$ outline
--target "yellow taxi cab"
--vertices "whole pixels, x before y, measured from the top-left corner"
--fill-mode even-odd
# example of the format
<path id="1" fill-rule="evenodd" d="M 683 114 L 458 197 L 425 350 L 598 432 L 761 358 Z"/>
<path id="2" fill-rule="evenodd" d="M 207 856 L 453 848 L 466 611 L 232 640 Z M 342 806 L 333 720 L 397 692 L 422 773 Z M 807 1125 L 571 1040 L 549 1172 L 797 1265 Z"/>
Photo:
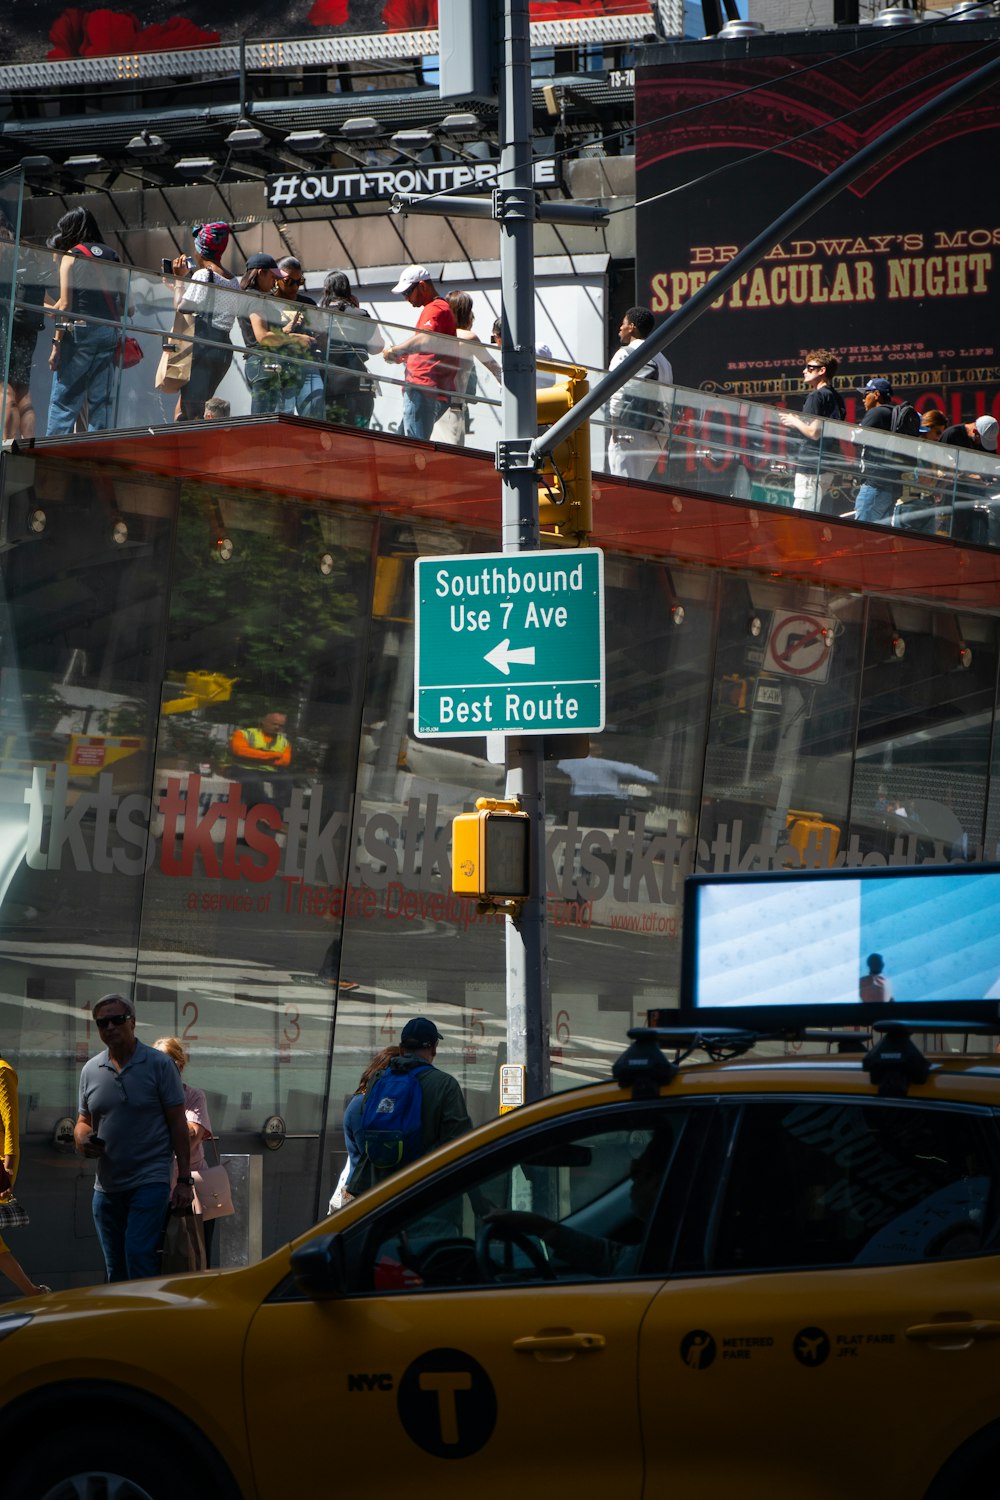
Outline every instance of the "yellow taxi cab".
<path id="1" fill-rule="evenodd" d="M 56 1293 L 0 1312 L 0 1493 L 14 1500 L 275 1500 L 384 1490 L 387 1481 L 436 1500 L 530 1500 L 562 1491 L 627 1500 L 665 1496 L 931 1500 L 996 1494 L 1000 1469 L 1000 1058 L 992 1051 L 932 1054 L 891 1026 L 876 1052 L 761 1057 L 747 1036 L 638 1029 L 610 1080 L 528 1104 L 416 1162 L 264 1261 L 248 1268 Z"/>

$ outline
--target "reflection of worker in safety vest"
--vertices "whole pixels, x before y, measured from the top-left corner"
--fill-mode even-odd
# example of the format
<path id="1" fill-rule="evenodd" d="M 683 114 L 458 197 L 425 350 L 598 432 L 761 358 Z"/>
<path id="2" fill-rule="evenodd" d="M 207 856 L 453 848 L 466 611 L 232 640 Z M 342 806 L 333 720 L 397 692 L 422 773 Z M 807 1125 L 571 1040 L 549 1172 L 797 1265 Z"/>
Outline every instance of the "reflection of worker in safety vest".
<path id="1" fill-rule="evenodd" d="M 239 727 L 230 735 L 230 747 L 234 760 L 229 772 L 241 784 L 244 800 L 248 807 L 260 803 L 270 803 L 286 813 L 290 800 L 292 785 L 288 771 L 291 761 L 291 744 L 285 733 L 286 715 L 280 712 L 269 712 L 261 718 L 259 727 Z"/>

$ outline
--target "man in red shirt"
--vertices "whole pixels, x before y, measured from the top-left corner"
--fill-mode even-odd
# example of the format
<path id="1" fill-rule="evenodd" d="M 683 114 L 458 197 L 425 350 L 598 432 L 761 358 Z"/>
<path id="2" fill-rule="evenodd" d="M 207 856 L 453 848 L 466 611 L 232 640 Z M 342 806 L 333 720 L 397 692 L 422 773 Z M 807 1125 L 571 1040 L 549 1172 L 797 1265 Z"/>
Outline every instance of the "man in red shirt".
<path id="1" fill-rule="evenodd" d="M 411 306 L 420 309 L 415 332 L 411 337 L 384 350 L 383 357 L 388 363 L 404 363 L 406 370 L 403 394 L 402 435 L 427 440 L 437 420 L 452 402 L 459 360 L 443 344 L 442 336 L 456 337 L 457 331 L 455 319 L 448 302 L 437 294 L 427 269 L 420 265 L 411 265 L 404 270 L 392 292 L 404 296 Z"/>

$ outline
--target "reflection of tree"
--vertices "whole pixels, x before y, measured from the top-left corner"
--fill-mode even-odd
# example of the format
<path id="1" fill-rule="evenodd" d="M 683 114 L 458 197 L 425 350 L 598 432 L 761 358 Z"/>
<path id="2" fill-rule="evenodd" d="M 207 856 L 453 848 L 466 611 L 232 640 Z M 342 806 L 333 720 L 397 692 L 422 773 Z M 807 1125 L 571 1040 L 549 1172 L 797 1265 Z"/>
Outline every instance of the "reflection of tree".
<path id="1" fill-rule="evenodd" d="M 368 613 L 358 600 L 357 557 L 324 545 L 315 509 L 267 496 L 223 493 L 221 503 L 245 508 L 246 529 L 225 520 L 215 494 L 202 485 L 187 485 L 179 511 L 167 668 L 171 676 L 191 670 L 210 670 L 240 679 L 233 696 L 239 715 L 291 702 L 308 693 L 311 679 L 330 654 L 333 638 L 353 635 L 353 623 Z M 224 534 L 236 544 L 232 559 L 223 563 L 214 544 Z M 319 557 L 328 550 L 333 558 L 333 572 L 325 577 L 319 570 Z M 213 719 L 233 719 L 233 705 L 205 712 Z M 366 565 L 361 571 L 362 587 L 367 576 Z"/>

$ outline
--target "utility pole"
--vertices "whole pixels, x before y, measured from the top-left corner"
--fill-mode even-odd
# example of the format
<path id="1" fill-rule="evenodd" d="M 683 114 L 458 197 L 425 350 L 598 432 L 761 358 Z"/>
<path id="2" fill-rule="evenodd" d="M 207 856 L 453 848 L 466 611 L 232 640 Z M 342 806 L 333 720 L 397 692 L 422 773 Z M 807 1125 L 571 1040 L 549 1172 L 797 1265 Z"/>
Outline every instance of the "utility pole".
<path id="1" fill-rule="evenodd" d="M 499 221 L 502 310 L 502 436 L 497 448 L 497 464 L 501 478 L 503 552 L 535 551 L 539 545 L 537 470 L 529 451 L 537 431 L 534 295 L 534 230 L 537 203 L 532 178 L 531 63 L 528 0 L 504 0 L 499 98 L 500 184 L 494 191 L 494 212 Z M 506 795 L 529 813 L 530 896 L 505 924 L 508 1062 L 525 1064 L 525 1098 L 538 1098 L 549 1091 L 549 987 L 546 906 L 544 771 L 543 740 L 537 736 L 506 736 Z"/>
<path id="2" fill-rule="evenodd" d="M 534 299 L 534 229 L 536 222 L 606 226 L 608 211 L 591 205 L 540 201 L 533 186 L 532 154 L 531 63 L 528 0 L 440 0 L 441 53 L 454 81 L 445 86 L 442 67 L 442 98 L 476 92 L 485 6 L 495 7 L 502 25 L 496 69 L 501 152 L 497 186 L 490 199 L 441 194 L 428 198 L 400 192 L 392 197 L 391 212 L 495 219 L 499 222 L 502 313 L 502 436 L 497 446 L 497 466 L 501 480 L 501 525 L 503 553 L 535 552 L 539 549 L 538 465 L 532 451 L 537 429 Z M 544 797 L 544 737 L 528 735 L 505 736 L 506 796 L 529 814 L 530 895 L 506 921 L 507 1061 L 525 1067 L 525 1099 L 536 1099 L 549 1091 L 549 1027 L 550 1003 L 547 944 Z"/>

